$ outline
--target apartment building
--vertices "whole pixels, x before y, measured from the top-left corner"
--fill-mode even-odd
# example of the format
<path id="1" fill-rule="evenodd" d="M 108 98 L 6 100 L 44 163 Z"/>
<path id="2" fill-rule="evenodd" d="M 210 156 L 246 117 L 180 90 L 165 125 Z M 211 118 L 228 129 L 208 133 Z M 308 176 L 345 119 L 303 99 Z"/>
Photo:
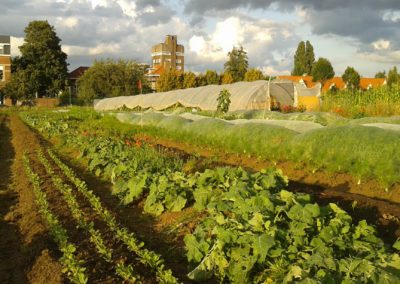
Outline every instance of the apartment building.
<path id="1" fill-rule="evenodd" d="M 4 35 L 0 35 L 0 89 L 1 89 L 5 86 L 6 82 L 10 80 L 11 76 L 11 53 L 10 36 Z M 0 104 L 3 104 L 3 99 L 0 93 Z"/>
<path id="2" fill-rule="evenodd" d="M 152 60 L 151 66 L 146 74 L 146 77 L 151 84 L 152 89 L 155 89 L 156 82 L 162 73 L 172 70 L 176 70 L 179 72 L 184 72 L 184 46 L 177 43 L 177 35 L 167 35 L 164 42 L 153 46 L 151 50 Z"/>

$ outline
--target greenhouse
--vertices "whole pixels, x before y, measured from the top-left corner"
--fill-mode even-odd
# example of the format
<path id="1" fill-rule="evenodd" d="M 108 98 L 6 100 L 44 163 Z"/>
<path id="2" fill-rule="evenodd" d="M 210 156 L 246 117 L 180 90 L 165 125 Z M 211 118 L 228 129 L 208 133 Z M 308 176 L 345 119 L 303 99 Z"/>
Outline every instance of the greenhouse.
<path id="1" fill-rule="evenodd" d="M 112 110 L 118 109 L 124 107 L 131 109 L 139 108 L 144 109 L 164 110 L 177 105 L 189 108 L 196 108 L 202 110 L 206 110 L 213 111 L 217 109 L 217 98 L 220 92 L 225 89 L 231 94 L 231 103 L 229 109 L 231 111 L 244 110 L 271 109 L 271 104 L 276 104 L 282 106 L 296 106 L 298 98 L 303 92 L 310 93 L 309 89 L 296 88 L 293 82 L 287 81 L 269 81 L 261 80 L 252 82 L 238 82 L 233 84 L 219 85 L 211 85 L 195 88 L 182 89 L 166 92 L 132 96 L 108 98 L 100 100 L 95 103 L 94 108 L 99 111 Z M 310 92 L 315 96 L 319 96 L 319 90 L 315 89 Z"/>

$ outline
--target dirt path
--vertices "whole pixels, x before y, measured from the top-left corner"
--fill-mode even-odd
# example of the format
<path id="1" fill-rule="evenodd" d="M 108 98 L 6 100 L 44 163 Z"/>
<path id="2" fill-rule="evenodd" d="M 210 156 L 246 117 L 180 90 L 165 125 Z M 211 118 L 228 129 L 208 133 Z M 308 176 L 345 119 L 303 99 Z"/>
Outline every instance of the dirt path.
<path id="1" fill-rule="evenodd" d="M 25 151 L 31 151 L 37 147 L 37 141 L 31 136 L 30 132 L 16 116 L 3 117 L 0 136 L 1 149 L 0 158 L 0 224 L 0 249 L 1 253 L 0 264 L 0 283 L 64 283 L 60 265 L 56 260 L 58 256 L 53 243 L 49 237 L 40 217 L 37 213 L 36 207 L 29 182 L 25 176 L 22 164 L 22 156 Z"/>

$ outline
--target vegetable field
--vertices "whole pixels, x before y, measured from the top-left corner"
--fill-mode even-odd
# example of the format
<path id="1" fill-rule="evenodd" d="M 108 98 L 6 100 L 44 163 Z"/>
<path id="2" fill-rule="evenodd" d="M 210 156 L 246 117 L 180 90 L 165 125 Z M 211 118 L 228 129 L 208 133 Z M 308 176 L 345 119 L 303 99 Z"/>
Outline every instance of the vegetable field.
<path id="1" fill-rule="evenodd" d="M 384 239 L 376 224 L 363 220 L 363 216 L 356 216 L 358 202 L 352 203 L 353 211 L 346 211 L 333 199 L 322 202 L 313 195 L 293 189 L 293 184 L 282 170 L 272 167 L 257 170 L 226 163 L 215 157 L 206 157 L 195 152 L 182 152 L 156 142 L 155 128 L 137 127 L 119 122 L 113 117 L 82 109 L 67 111 L 30 111 L 9 115 L 0 115 L 2 146 L 10 156 L 8 164 L 2 161 L 2 168 L 10 168 L 2 197 L 14 194 L 17 206 L 7 214 L 34 214 L 34 221 L 41 229 L 31 233 L 38 238 L 46 235 L 45 241 L 35 247 L 29 259 L 19 248 L 32 243 L 24 222 L 15 217 L 6 218 L 20 233 L 20 242 L 11 242 L 7 249 L 18 254 L 17 270 L 2 264 L 4 283 L 13 282 L 16 272 L 27 282 L 118 283 L 400 283 L 400 240 L 395 233 Z M 27 211 L 18 208 L 28 192 L 32 203 Z M 38 264 L 44 250 L 48 255 L 41 269 Z M 1 230 L 9 233 L 14 229 L 3 224 Z"/>

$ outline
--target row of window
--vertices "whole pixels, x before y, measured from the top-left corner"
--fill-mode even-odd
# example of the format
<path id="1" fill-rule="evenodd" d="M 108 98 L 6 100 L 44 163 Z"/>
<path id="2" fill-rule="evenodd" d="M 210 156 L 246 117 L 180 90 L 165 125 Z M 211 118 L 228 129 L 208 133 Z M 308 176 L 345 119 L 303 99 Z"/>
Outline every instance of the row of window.
<path id="1" fill-rule="evenodd" d="M 153 64 L 159 64 L 161 63 L 161 59 L 159 58 L 155 59 L 152 60 Z M 177 59 L 176 62 L 176 64 L 181 64 L 182 62 L 182 60 L 181 59 Z M 168 58 L 164 60 L 167 62 L 171 62 L 171 60 L 172 59 Z"/>

